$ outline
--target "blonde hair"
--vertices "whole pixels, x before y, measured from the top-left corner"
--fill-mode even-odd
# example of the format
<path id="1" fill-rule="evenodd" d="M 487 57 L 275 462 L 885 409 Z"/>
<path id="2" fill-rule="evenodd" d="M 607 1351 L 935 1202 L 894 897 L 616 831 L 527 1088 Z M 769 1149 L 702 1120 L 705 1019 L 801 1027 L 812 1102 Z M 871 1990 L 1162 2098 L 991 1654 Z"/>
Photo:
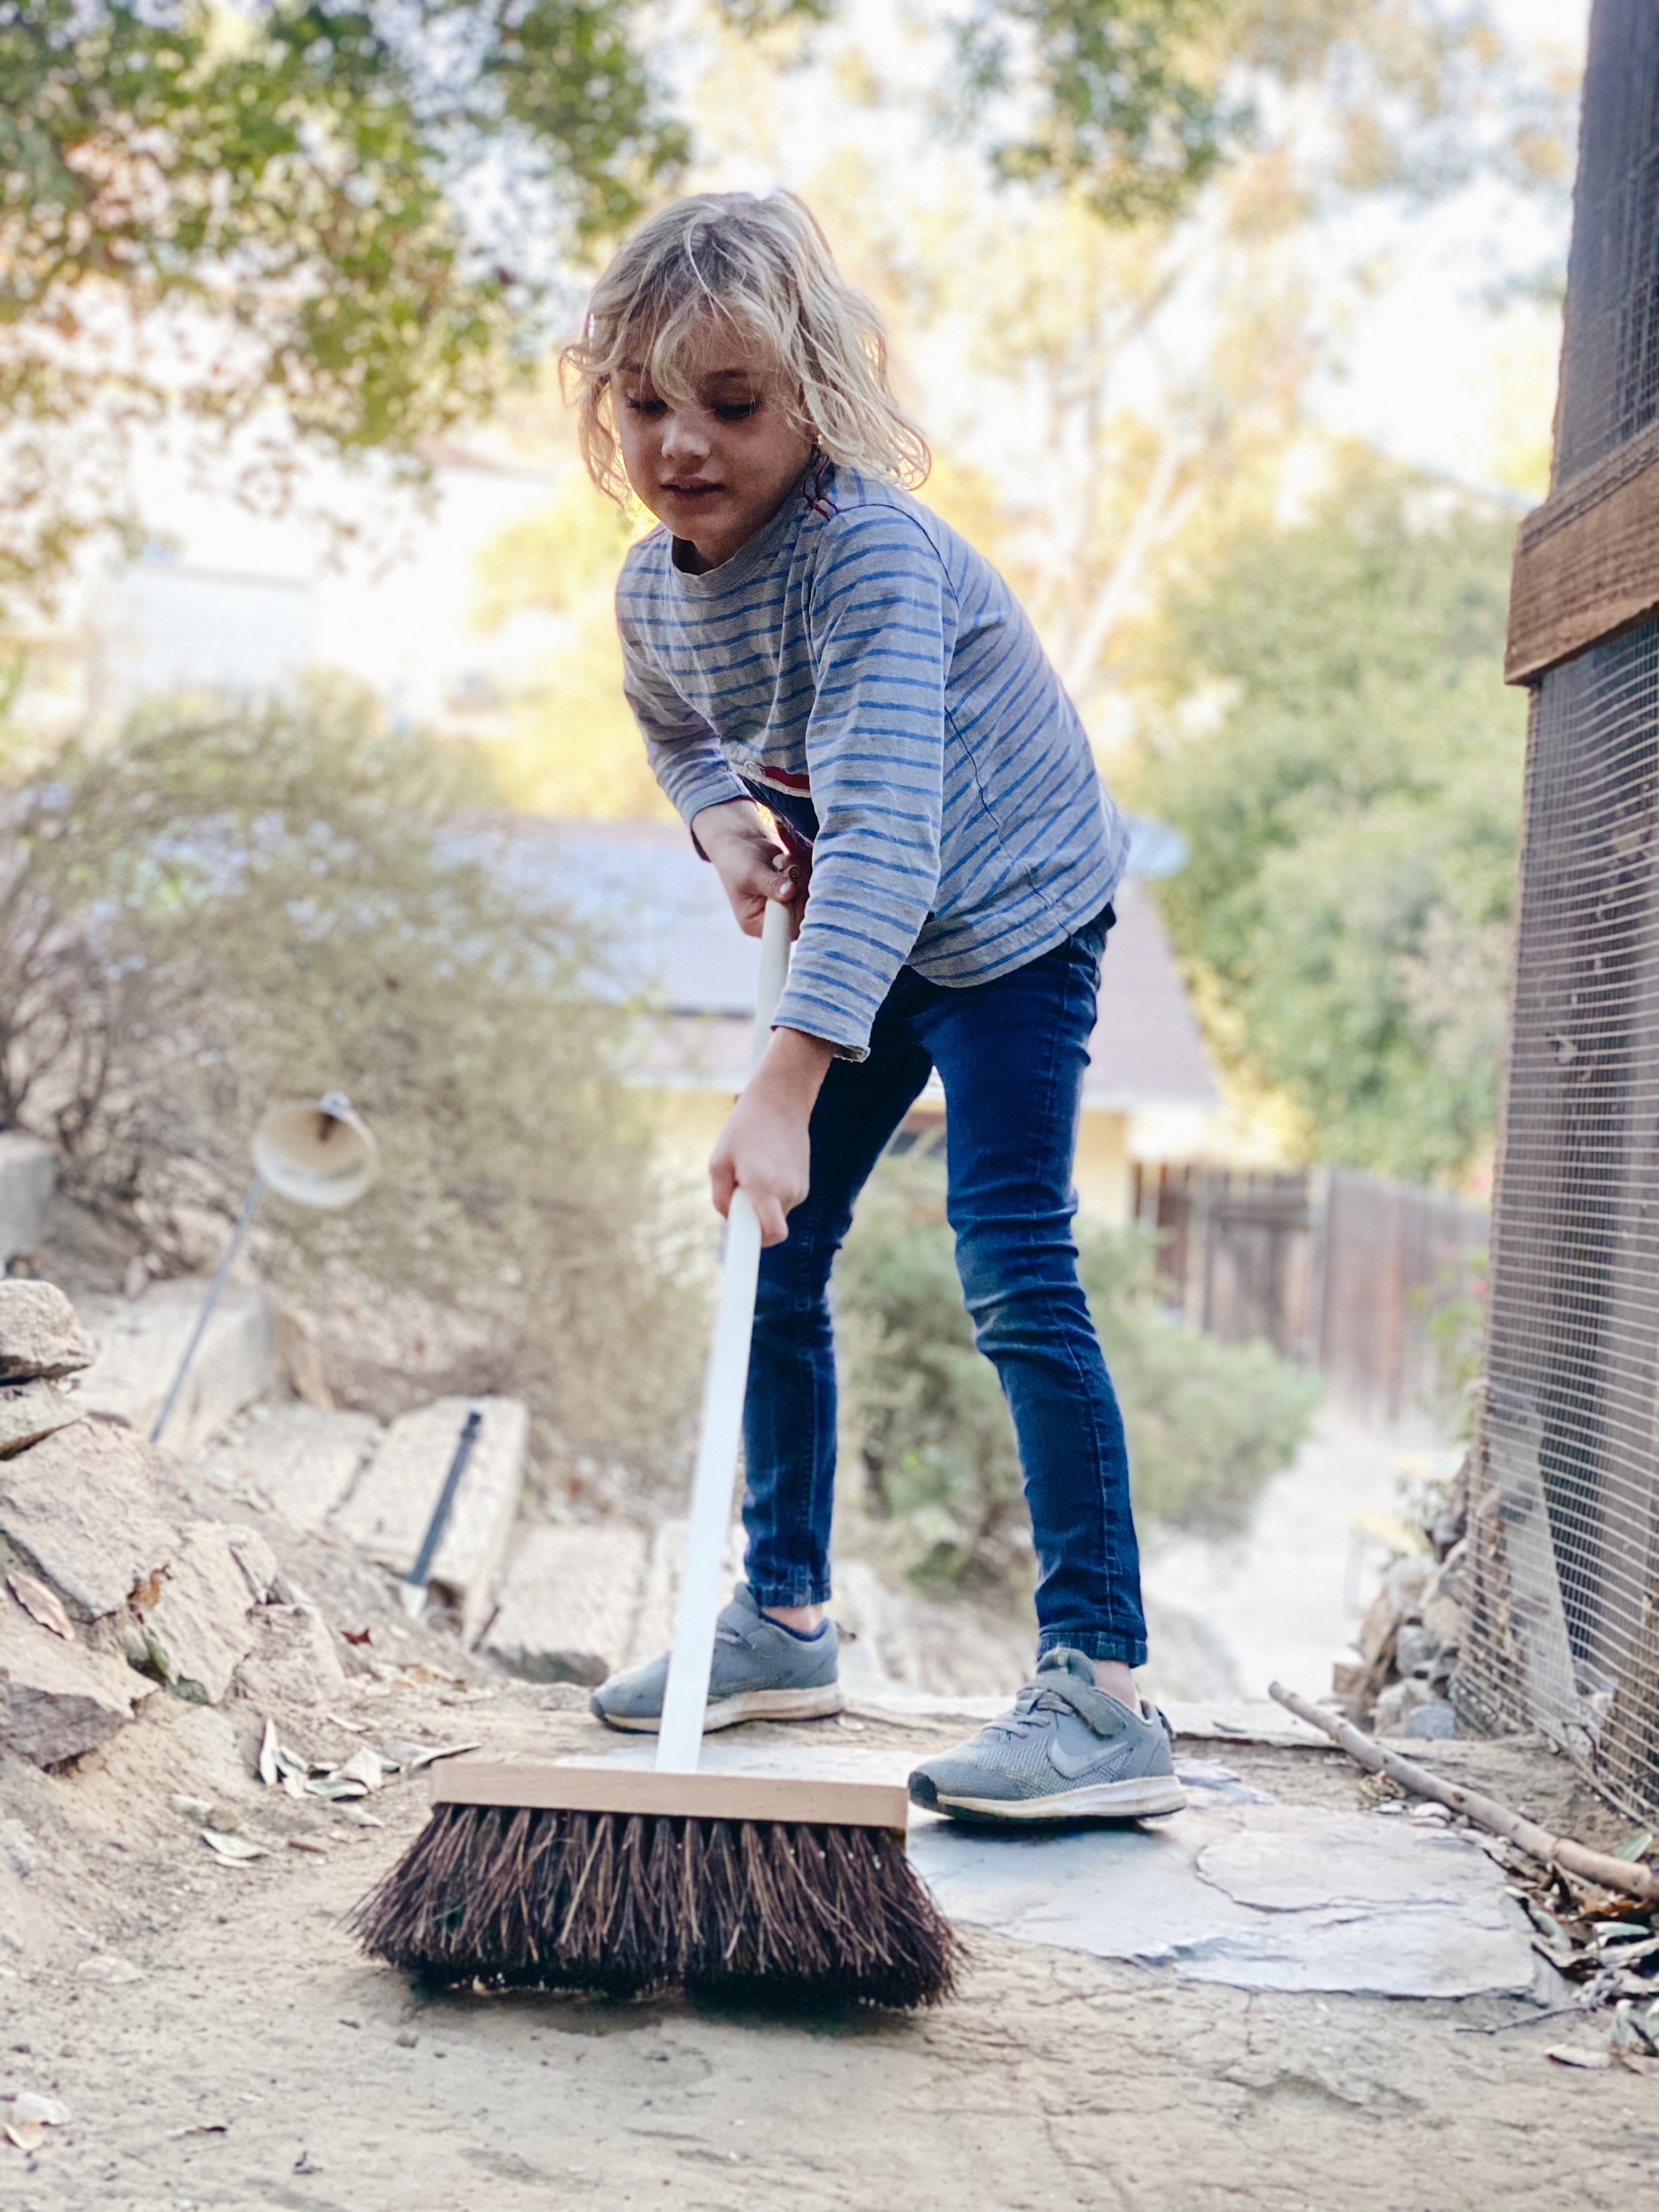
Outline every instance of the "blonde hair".
<path id="1" fill-rule="evenodd" d="M 843 280 L 817 221 L 796 195 L 781 191 L 763 198 L 743 192 L 699 195 L 678 201 L 647 220 L 615 255 L 591 295 L 580 337 L 562 350 L 561 366 L 574 385 L 580 448 L 595 484 L 623 505 L 630 496 L 615 429 L 613 380 L 624 363 L 641 368 L 656 392 L 678 403 L 694 398 L 680 366 L 690 343 L 712 312 L 776 370 L 793 425 L 830 459 L 880 478 L 915 486 L 927 476 L 932 459 L 921 433 L 898 408 L 888 385 L 886 338 L 874 305 Z"/>

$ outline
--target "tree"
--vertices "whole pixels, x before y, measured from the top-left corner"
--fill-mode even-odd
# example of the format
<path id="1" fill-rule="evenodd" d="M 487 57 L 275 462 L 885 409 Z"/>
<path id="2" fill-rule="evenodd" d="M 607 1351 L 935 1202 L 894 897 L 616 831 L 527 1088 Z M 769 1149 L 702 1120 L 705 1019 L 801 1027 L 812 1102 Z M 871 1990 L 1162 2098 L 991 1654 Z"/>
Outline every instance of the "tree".
<path id="1" fill-rule="evenodd" d="M 537 351 L 550 296 L 568 303 L 569 259 L 612 235 L 682 173 L 690 145 L 653 61 L 663 26 L 644 0 L 275 0 L 249 9 L 195 0 L 0 0 L 0 494 L 11 523 L 0 561 L 0 611 L 50 594 L 82 543 L 112 531 L 136 540 L 143 522 L 125 480 L 131 441 L 181 420 L 246 497 L 276 504 L 290 497 L 303 456 L 379 457 L 403 476 L 421 476 L 423 441 L 487 408 L 514 362 Z M 1190 0 L 1115 0 L 1100 14 L 1140 18 L 1125 87 L 1100 79 L 1095 125 L 1131 165 L 1151 157 L 1166 118 L 1202 129 L 1203 96 L 1158 62 L 1158 18 L 1186 13 Z M 777 23 L 831 15 L 834 0 L 714 0 L 714 15 L 751 40 Z M 995 82 L 1001 50 L 980 22 L 976 81 Z"/>
<path id="2" fill-rule="evenodd" d="M 1109 740 L 1121 724 L 1124 647 L 1141 612 L 1154 605 L 1185 544 L 1275 470 L 1302 426 L 1310 380 L 1340 358 L 1342 322 L 1369 283 L 1376 246 L 1342 235 L 1342 216 L 1380 199 L 1419 206 L 1480 178 L 1559 199 L 1571 173 L 1571 84 L 1522 58 L 1479 6 L 1450 13 L 1428 0 L 1024 0 L 998 8 L 987 1 L 964 34 L 1001 57 L 969 112 L 1005 188 L 987 191 L 965 156 L 913 161 L 907 198 L 896 198 L 895 168 L 864 148 L 824 163 L 806 190 L 896 325 L 896 351 L 923 383 L 922 416 L 929 369 L 976 380 L 950 447 L 958 464 L 979 460 L 1002 494 L 994 552 L 1017 580 L 1061 673 L 1097 736 Z M 1109 127 L 1140 64 L 1157 70 L 1176 111 L 1206 118 L 1182 162 Z"/>
<path id="3" fill-rule="evenodd" d="M 1525 726 L 1524 703 L 1500 681 L 1514 516 L 1371 459 L 1355 456 L 1303 520 L 1283 528 L 1258 514 L 1165 609 L 1153 653 L 1159 713 L 1142 743 L 1114 772 L 1125 793 L 1182 827 L 1193 848 L 1187 870 L 1160 887 L 1163 912 L 1205 1003 L 1234 1017 L 1218 1036 L 1254 1077 L 1291 1095 L 1316 1157 L 1413 1178 L 1462 1180 L 1490 1154 L 1507 994 Z"/>
<path id="4" fill-rule="evenodd" d="M 124 475 L 131 440 L 181 419 L 246 496 L 275 502 L 289 493 L 301 455 L 380 456 L 401 475 L 421 475 L 422 441 L 485 409 L 514 362 L 537 352 L 568 257 L 613 234 L 680 173 L 689 142 L 648 60 L 656 19 L 641 0 L 277 0 L 248 9 L 187 0 L 0 0 L 0 495 L 10 522 L 0 564 L 0 605 L 49 592 L 84 539 L 142 526 Z"/>

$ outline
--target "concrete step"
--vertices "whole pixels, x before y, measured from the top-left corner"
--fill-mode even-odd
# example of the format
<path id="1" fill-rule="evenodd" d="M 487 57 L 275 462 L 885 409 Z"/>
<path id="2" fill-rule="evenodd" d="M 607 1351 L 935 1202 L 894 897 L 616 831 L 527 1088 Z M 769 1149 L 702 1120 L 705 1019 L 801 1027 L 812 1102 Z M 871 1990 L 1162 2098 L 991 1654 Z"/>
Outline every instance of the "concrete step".
<path id="1" fill-rule="evenodd" d="M 267 1503 L 295 1529 L 307 1533 L 318 1530 L 344 1500 L 382 1435 L 382 1425 L 368 1413 L 343 1410 L 325 1411 L 294 1399 L 255 1406 L 210 1446 L 202 1457 L 219 1483 Z"/>
<path id="2" fill-rule="evenodd" d="M 631 1648 L 649 1548 L 647 1533 L 629 1522 L 609 1522 L 592 1526 L 541 1525 L 521 1527 L 514 1539 L 501 1589 L 500 1607 L 485 1638 L 485 1650 L 510 1673 L 530 1680 L 597 1683 L 617 1668 Z"/>
<path id="3" fill-rule="evenodd" d="M 94 1364 L 79 1378 L 75 1395 L 79 1410 L 117 1416 L 146 1438 L 169 1387 L 201 1308 L 208 1285 L 194 1278 L 155 1283 L 136 1301 L 112 1296 L 86 1296 L 76 1304 L 79 1318 L 98 1348 Z M 233 1284 L 224 1291 L 161 1441 L 169 1454 L 191 1454 L 247 1405 L 274 1389 L 277 1382 L 273 1302 L 262 1288 Z"/>
<path id="4" fill-rule="evenodd" d="M 400 1577 L 413 1568 L 467 1414 L 477 1407 L 483 1422 L 432 1571 L 431 1583 L 459 1608 L 463 1639 L 471 1643 L 485 1626 L 524 1484 L 529 1429 L 528 1409 L 520 1401 L 502 1397 L 444 1398 L 400 1417 L 387 1428 L 356 1484 L 331 1516 L 332 1527 Z"/>

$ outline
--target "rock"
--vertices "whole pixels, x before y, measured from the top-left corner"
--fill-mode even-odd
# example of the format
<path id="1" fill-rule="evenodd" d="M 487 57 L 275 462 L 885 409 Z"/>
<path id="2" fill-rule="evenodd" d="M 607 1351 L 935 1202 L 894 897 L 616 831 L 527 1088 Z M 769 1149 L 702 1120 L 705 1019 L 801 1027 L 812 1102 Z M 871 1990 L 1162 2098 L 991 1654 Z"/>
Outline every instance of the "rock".
<path id="1" fill-rule="evenodd" d="M 33 1254 L 39 1249 L 44 1213 L 55 1186 L 55 1153 L 50 1144 L 37 1137 L 15 1130 L 0 1133 L 0 1267 L 20 1255 Z"/>
<path id="2" fill-rule="evenodd" d="M 56 1382 L 45 1379 L 0 1386 L 0 1457 L 21 1450 L 82 1417 L 83 1409 Z"/>
<path id="3" fill-rule="evenodd" d="M 534 1526 L 516 1532 L 502 1582 L 500 1607 L 488 1634 L 486 1650 L 507 1672 L 532 1681 L 596 1684 L 620 1665 L 629 1644 L 647 1558 L 647 1539 L 640 1528 L 619 1522 L 591 1526 Z"/>
<path id="4" fill-rule="evenodd" d="M 184 1528 L 155 1601 L 140 1607 L 154 1657 L 169 1687 L 199 1702 L 217 1705 L 226 1696 L 235 1672 L 252 1647 L 255 1634 L 249 1615 L 267 1592 L 276 1569 L 268 1548 L 256 1534 L 201 1521 Z"/>
<path id="5" fill-rule="evenodd" d="M 327 1626 L 313 1607 L 298 1605 L 269 1605 L 256 1607 L 249 1617 L 251 1647 L 236 1668 L 235 1686 L 238 1692 L 262 1709 L 274 1703 L 315 1706 L 336 1693 L 345 1676 Z"/>
<path id="6" fill-rule="evenodd" d="M 94 1350 L 66 1296 L 55 1285 L 41 1281 L 15 1279 L 0 1281 L 0 1381 L 18 1382 L 43 1378 L 58 1379 L 90 1367 Z"/>
<path id="7" fill-rule="evenodd" d="M 135 1303 L 118 1297 L 89 1297 L 82 1302 L 82 1316 L 96 1343 L 97 1356 L 79 1388 L 85 1409 L 119 1418 L 139 1434 L 148 1437 L 198 1319 L 208 1285 L 191 1278 L 155 1284 Z M 266 1291 L 234 1284 L 226 1289 L 198 1352 L 162 1440 L 170 1452 L 184 1454 L 198 1448 L 243 1408 L 276 1386 L 274 1306 Z"/>
<path id="8" fill-rule="evenodd" d="M 27 1555 L 42 1577 L 84 1614 L 96 1620 L 118 1612 L 137 1584 L 173 1558 L 178 1535 L 155 1507 L 149 1449 L 129 1432 L 84 1419 L 57 1431 L 27 1451 L 0 1462 L 0 1532 Z"/>
<path id="9" fill-rule="evenodd" d="M 1436 1698 L 1406 1712 L 1400 1732 L 1407 1738 L 1442 1741 L 1454 1741 L 1459 1734 L 1456 1713 L 1446 1699 Z"/>
<path id="10" fill-rule="evenodd" d="M 1366 1665 L 1374 1665 L 1386 1654 L 1400 1622 L 1414 1618 L 1422 1593 L 1433 1572 L 1435 1563 L 1426 1556 L 1413 1555 L 1394 1560 L 1384 1574 L 1378 1589 L 1363 1620 L 1358 1641 Z"/>
<path id="11" fill-rule="evenodd" d="M 492 1591 L 508 1542 L 523 1484 L 529 1425 L 527 1410 L 520 1401 L 501 1397 L 442 1399 L 394 1420 L 331 1523 L 339 1532 L 399 1576 L 412 1569 L 468 1413 L 476 1406 L 483 1415 L 482 1431 L 469 1462 L 430 1580 L 459 1603 L 464 1638 L 470 1642 L 488 1619 Z"/>
<path id="12" fill-rule="evenodd" d="M 124 1986 L 142 1981 L 144 1978 L 142 1970 L 118 1954 L 104 1952 L 94 1954 L 81 1960 L 76 1970 L 77 1978 L 91 1984 L 105 1986 Z"/>
<path id="13" fill-rule="evenodd" d="M 0 1601 L 0 1747 L 45 1768 L 56 1767 L 105 1743 L 132 1718 L 135 1698 L 143 1687 L 120 1662 L 61 1640 L 32 1624 L 9 1600 Z"/>
<path id="14" fill-rule="evenodd" d="M 1461 1647 L 1463 1631 L 1463 1615 L 1462 1607 L 1449 1597 L 1437 1596 L 1425 1600 L 1422 1610 L 1422 1631 L 1440 1655 L 1455 1652 Z"/>
<path id="15" fill-rule="evenodd" d="M 210 1457 L 214 1470 L 234 1486 L 255 1487 L 295 1529 L 316 1531 L 344 1500 L 381 1434 L 380 1424 L 368 1413 L 324 1410 L 295 1400 L 254 1409 L 241 1433 L 215 1446 Z"/>
<path id="16" fill-rule="evenodd" d="M 1422 1592 L 1420 1605 L 1425 1606 L 1443 1598 L 1462 1604 L 1467 1562 L 1467 1543 L 1459 1543 L 1439 1564 Z"/>
<path id="17" fill-rule="evenodd" d="M 59 2100 L 46 2094 L 24 2091 L 17 2094 L 13 2100 L 12 2118 L 19 2125 L 65 2125 L 70 2122 L 70 2109 Z"/>
<path id="18" fill-rule="evenodd" d="M 1422 1626 L 1443 1655 L 1455 1654 L 1461 1647 L 1465 1623 L 1462 1599 L 1464 1577 L 1465 1547 L 1460 1545 L 1443 1561 L 1423 1590 L 1419 1607 Z"/>
<path id="19" fill-rule="evenodd" d="M 1439 1701 L 1436 1692 L 1425 1677 L 1413 1676 L 1391 1685 L 1380 1695 L 1376 1706 L 1375 1732 L 1377 1736 L 1397 1736 L 1406 1733 L 1406 1721 L 1417 1709 Z"/>

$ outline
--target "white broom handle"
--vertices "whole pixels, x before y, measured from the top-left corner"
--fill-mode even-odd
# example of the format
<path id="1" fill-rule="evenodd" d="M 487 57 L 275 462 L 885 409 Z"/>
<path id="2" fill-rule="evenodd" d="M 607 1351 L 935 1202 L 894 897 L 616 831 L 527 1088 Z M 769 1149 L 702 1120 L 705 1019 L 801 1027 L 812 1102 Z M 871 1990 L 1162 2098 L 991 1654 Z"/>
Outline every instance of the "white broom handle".
<path id="1" fill-rule="evenodd" d="M 706 1377 L 683 1574 L 655 1763 L 659 1772 L 696 1772 L 708 1701 L 725 1547 L 730 1523 L 748 1370 L 761 1247 L 759 1220 L 748 1197 L 738 1189 L 729 1208 L 713 1342 Z M 791 909 L 780 901 L 768 901 L 763 922 L 751 1074 L 769 1043 L 773 1018 L 787 977 L 793 925 Z"/>

